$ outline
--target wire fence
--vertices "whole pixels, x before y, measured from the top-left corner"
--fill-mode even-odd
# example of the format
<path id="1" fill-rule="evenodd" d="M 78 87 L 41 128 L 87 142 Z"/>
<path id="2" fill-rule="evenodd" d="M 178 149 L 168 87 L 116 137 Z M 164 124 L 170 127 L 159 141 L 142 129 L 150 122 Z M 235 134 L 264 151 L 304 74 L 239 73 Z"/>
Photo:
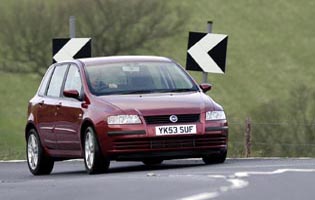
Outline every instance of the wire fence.
<path id="1" fill-rule="evenodd" d="M 240 120 L 229 122 L 229 152 L 230 156 L 239 156 L 243 157 L 258 156 L 273 156 L 296 157 L 304 156 L 311 157 L 315 157 L 315 123 L 305 123 L 294 121 L 266 122 L 252 121 L 248 118 L 242 122 Z"/>

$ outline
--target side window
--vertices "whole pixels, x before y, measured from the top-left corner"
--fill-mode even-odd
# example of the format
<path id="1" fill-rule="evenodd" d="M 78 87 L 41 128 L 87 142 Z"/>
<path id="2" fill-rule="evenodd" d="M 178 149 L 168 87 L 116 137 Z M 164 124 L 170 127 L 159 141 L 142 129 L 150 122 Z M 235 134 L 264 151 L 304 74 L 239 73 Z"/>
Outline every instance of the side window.
<path id="1" fill-rule="evenodd" d="M 40 88 L 38 92 L 38 95 L 42 96 L 45 95 L 46 90 L 47 86 L 48 83 L 51 76 L 52 70 L 53 72 L 53 67 L 50 67 L 43 78 L 41 83 Z"/>
<path id="2" fill-rule="evenodd" d="M 56 97 L 60 97 L 60 92 L 62 85 L 65 73 L 68 65 L 66 64 L 64 65 L 62 65 L 56 66 L 54 71 L 48 88 L 47 95 L 47 96 Z"/>
<path id="3" fill-rule="evenodd" d="M 82 84 L 80 74 L 78 69 L 75 65 L 71 65 L 68 72 L 67 78 L 65 84 L 64 90 L 77 90 L 81 96 L 81 94 Z"/>

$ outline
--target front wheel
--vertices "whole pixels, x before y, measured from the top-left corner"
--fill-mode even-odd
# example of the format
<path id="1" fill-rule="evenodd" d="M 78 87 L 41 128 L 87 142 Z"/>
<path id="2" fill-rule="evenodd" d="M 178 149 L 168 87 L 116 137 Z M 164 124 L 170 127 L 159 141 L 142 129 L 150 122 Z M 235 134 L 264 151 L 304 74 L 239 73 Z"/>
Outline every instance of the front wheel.
<path id="1" fill-rule="evenodd" d="M 227 153 L 227 151 L 226 151 L 219 153 L 205 156 L 202 158 L 205 164 L 215 164 L 224 163 L 226 159 Z"/>
<path id="2" fill-rule="evenodd" d="M 84 141 L 84 161 L 86 170 L 88 174 L 94 174 L 106 172 L 109 167 L 110 163 L 108 159 L 104 158 L 102 154 L 93 129 L 90 127 L 88 127 L 85 132 Z"/>
<path id="3" fill-rule="evenodd" d="M 162 164 L 163 160 L 161 159 L 149 159 L 141 161 L 147 166 L 156 166 Z"/>
<path id="4" fill-rule="evenodd" d="M 27 157 L 27 161 L 30 172 L 34 175 L 41 175 L 50 174 L 52 170 L 53 169 L 54 163 L 53 159 L 46 155 L 45 154 L 44 150 L 40 142 L 40 139 L 36 130 L 32 129 L 28 132 L 26 150 Z"/>

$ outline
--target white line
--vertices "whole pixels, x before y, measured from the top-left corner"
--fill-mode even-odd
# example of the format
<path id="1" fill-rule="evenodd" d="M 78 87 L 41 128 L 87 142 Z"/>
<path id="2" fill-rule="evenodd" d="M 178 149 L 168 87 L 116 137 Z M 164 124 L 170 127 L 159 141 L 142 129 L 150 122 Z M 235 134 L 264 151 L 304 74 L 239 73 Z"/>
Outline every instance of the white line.
<path id="1" fill-rule="evenodd" d="M 235 175 L 235 177 L 244 178 L 242 177 L 247 177 L 251 175 L 270 175 L 281 174 L 287 172 L 315 172 L 315 169 L 277 169 L 277 170 L 269 172 L 260 172 L 256 171 L 250 172 L 237 172 L 233 175 Z"/>
<path id="2" fill-rule="evenodd" d="M 0 160 L 0 163 L 15 163 L 26 162 L 26 160 Z"/>
<path id="3" fill-rule="evenodd" d="M 83 157 L 82 159 L 75 159 L 65 160 L 61 162 L 72 162 L 83 161 Z"/>
<path id="4" fill-rule="evenodd" d="M 203 193 L 187 197 L 180 199 L 181 200 L 204 200 L 211 199 L 215 198 L 219 196 L 219 193 L 217 192 L 211 192 L 209 193 Z"/>
<path id="5" fill-rule="evenodd" d="M 234 158 L 228 158 L 225 160 L 308 160 L 313 159 L 315 158 L 307 157 L 252 157 L 246 158 L 236 157 Z M 182 160 L 196 161 L 200 161 L 203 159 L 199 158 L 188 158 L 186 159 L 179 159 Z"/>

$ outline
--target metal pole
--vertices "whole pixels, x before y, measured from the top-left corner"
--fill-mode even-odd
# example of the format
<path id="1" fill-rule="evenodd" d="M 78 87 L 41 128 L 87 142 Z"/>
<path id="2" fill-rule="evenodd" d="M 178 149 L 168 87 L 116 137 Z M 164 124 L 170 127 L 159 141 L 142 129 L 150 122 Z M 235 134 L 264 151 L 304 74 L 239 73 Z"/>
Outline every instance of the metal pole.
<path id="1" fill-rule="evenodd" d="M 202 72 L 202 83 L 207 83 L 208 81 L 208 73 L 206 72 Z M 212 33 L 212 26 L 213 22 L 212 21 L 208 21 L 207 24 L 207 31 L 208 33 Z"/>
<path id="2" fill-rule="evenodd" d="M 70 38 L 75 38 L 76 27 L 75 26 L 75 16 L 70 16 L 69 19 L 69 32 Z"/>

